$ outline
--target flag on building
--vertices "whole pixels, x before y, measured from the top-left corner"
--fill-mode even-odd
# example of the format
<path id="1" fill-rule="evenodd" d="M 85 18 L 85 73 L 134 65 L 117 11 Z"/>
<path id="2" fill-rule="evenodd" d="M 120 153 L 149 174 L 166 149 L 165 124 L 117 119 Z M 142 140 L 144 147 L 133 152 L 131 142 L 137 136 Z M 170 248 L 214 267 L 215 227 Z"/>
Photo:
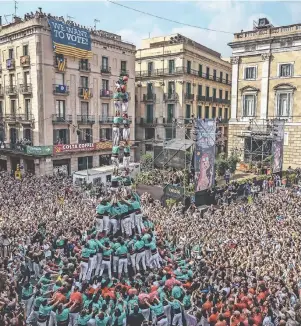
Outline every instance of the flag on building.
<path id="1" fill-rule="evenodd" d="M 84 100 L 88 100 L 90 97 L 90 90 L 88 88 L 84 88 L 83 91 L 83 98 Z"/>
<path id="2" fill-rule="evenodd" d="M 66 66 L 66 60 L 63 55 L 58 56 L 56 58 L 57 62 L 58 70 L 63 72 L 64 70 L 65 72 Z"/>

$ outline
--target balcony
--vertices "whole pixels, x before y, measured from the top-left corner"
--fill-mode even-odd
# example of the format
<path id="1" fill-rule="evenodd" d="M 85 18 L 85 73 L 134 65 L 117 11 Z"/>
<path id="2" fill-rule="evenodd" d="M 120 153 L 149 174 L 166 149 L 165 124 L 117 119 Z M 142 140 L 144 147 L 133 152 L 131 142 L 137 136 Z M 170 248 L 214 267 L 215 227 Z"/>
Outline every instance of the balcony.
<path id="1" fill-rule="evenodd" d="M 163 98 L 164 102 L 177 102 L 179 99 L 179 97 L 177 93 L 173 92 L 174 93 L 164 93 L 164 94 Z"/>
<path id="2" fill-rule="evenodd" d="M 185 93 L 185 100 L 188 100 L 193 101 L 194 99 L 194 94 L 189 93 Z"/>
<path id="3" fill-rule="evenodd" d="M 103 89 L 104 90 L 100 90 L 100 98 L 104 98 L 111 99 L 113 94 L 112 91 Z"/>
<path id="4" fill-rule="evenodd" d="M 152 93 L 146 93 L 148 94 L 143 94 L 143 102 L 152 102 L 156 101 L 156 94 Z"/>
<path id="5" fill-rule="evenodd" d="M 106 124 L 112 124 L 114 119 L 114 117 L 103 116 L 99 116 L 99 123 Z"/>
<path id="6" fill-rule="evenodd" d="M 29 67 L 30 65 L 30 56 L 28 55 L 23 55 L 25 56 L 21 56 L 20 59 L 20 66 L 23 67 Z"/>
<path id="7" fill-rule="evenodd" d="M 8 86 L 6 86 L 6 94 L 10 96 L 16 96 L 18 92 L 17 91 L 17 87 L 12 85 Z"/>
<path id="8" fill-rule="evenodd" d="M 21 84 L 20 87 L 19 92 L 20 90 L 20 94 L 27 95 L 31 95 L 32 93 L 32 85 L 30 84 Z"/>
<path id="9" fill-rule="evenodd" d="M 0 97 L 3 97 L 4 95 L 4 87 L 0 85 Z"/>
<path id="10" fill-rule="evenodd" d="M 154 118 L 149 117 L 145 118 L 140 118 L 140 125 L 144 126 L 155 125 L 158 123 L 158 118 Z"/>
<path id="11" fill-rule="evenodd" d="M 77 115 L 77 123 L 83 124 L 87 124 L 91 125 L 95 123 L 95 116 L 93 115 Z"/>
<path id="12" fill-rule="evenodd" d="M 52 117 L 52 123 L 55 124 L 72 124 L 72 115 L 64 115 L 60 116 L 62 115 L 53 114 Z"/>
<path id="13" fill-rule="evenodd" d="M 78 95 L 79 97 L 85 99 L 83 100 L 88 100 L 93 96 L 92 91 L 92 89 L 90 88 L 83 87 L 79 87 L 78 90 Z"/>
<path id="14" fill-rule="evenodd" d="M 7 59 L 6 62 L 6 68 L 9 70 L 14 70 L 15 68 L 15 59 Z"/>
<path id="15" fill-rule="evenodd" d="M 90 63 L 82 62 L 80 60 L 79 65 L 79 71 L 84 72 L 91 72 L 91 67 Z"/>
<path id="16" fill-rule="evenodd" d="M 231 101 L 227 99 L 216 99 L 217 103 L 228 105 L 230 105 Z"/>
<path id="17" fill-rule="evenodd" d="M 111 74 L 111 67 L 105 66 L 101 66 L 101 69 L 100 70 L 101 74 Z"/>
<path id="18" fill-rule="evenodd" d="M 30 123 L 34 121 L 34 117 L 33 114 L 6 114 L 5 116 L 5 120 L 8 122 L 18 122 L 26 124 L 26 123 Z"/>
<path id="19" fill-rule="evenodd" d="M 64 96 L 69 95 L 69 86 L 65 85 L 55 84 L 53 84 L 53 94 L 56 95 L 62 95 Z"/>
<path id="20" fill-rule="evenodd" d="M 206 99 L 206 97 L 202 95 L 197 95 L 197 101 L 205 101 Z"/>
<path id="21" fill-rule="evenodd" d="M 130 71 L 121 69 L 120 72 L 120 76 L 125 76 L 129 77 L 129 72 Z"/>
<path id="22" fill-rule="evenodd" d="M 55 56 L 54 57 L 54 62 L 53 64 L 54 66 L 57 70 L 62 72 L 66 70 L 67 66 L 67 59 L 63 57 Z"/>

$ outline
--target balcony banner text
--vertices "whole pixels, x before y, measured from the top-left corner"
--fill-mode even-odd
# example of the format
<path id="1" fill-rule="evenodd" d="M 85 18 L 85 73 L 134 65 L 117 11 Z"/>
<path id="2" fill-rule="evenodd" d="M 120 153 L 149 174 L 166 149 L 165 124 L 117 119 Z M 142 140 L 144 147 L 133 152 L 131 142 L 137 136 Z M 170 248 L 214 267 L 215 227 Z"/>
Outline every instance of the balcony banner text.
<path id="1" fill-rule="evenodd" d="M 88 59 L 92 57 L 91 44 L 91 38 L 90 33 L 88 30 L 74 26 L 68 25 L 60 21 L 52 19 L 47 19 L 50 26 L 54 52 L 61 55 L 75 57 L 79 59 Z"/>
<path id="2" fill-rule="evenodd" d="M 273 133 L 272 152 L 273 160 L 272 169 L 273 173 L 277 173 L 282 171 L 283 155 L 284 135 L 284 120 L 274 120 L 273 127 Z"/>
<path id="3" fill-rule="evenodd" d="M 215 164 L 215 143 L 216 123 L 215 119 L 196 119 L 196 129 L 197 137 L 195 151 L 194 155 L 195 163 L 194 161 L 195 173 L 195 190 L 196 192 L 205 190 L 214 186 L 215 174 L 214 168 Z"/>

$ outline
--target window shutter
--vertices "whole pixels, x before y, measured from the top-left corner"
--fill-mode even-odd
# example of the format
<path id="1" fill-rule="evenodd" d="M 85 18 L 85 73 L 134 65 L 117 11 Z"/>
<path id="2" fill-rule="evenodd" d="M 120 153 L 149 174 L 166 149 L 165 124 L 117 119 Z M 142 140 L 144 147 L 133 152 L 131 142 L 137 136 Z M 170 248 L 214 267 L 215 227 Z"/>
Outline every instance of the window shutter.
<path id="1" fill-rule="evenodd" d="M 243 113 L 242 111 L 243 117 L 247 115 L 245 114 L 246 112 L 245 113 L 246 108 L 245 97 L 245 95 L 243 95 L 242 99 Z"/>
<path id="2" fill-rule="evenodd" d="M 252 116 L 256 116 L 257 104 L 257 97 L 255 94 L 253 97 L 253 109 Z"/>

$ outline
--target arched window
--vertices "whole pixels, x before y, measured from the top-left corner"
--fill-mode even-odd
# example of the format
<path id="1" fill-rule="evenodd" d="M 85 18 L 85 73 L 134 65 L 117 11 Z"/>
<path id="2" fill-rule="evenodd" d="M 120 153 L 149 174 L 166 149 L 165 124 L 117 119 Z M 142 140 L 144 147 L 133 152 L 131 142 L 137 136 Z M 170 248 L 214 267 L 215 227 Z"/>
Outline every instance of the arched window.
<path id="1" fill-rule="evenodd" d="M 281 83 L 283 84 L 279 84 L 274 87 L 275 95 L 275 116 L 277 117 L 281 117 L 288 118 L 292 117 L 293 105 L 293 98 L 294 92 L 297 88 L 291 84 L 287 83 Z"/>
<path id="2" fill-rule="evenodd" d="M 251 86 L 246 86 L 241 89 L 240 88 L 241 93 L 242 103 L 242 117 L 252 117 L 256 116 L 257 100 L 257 94 L 258 96 L 259 89 L 256 88 Z"/>

